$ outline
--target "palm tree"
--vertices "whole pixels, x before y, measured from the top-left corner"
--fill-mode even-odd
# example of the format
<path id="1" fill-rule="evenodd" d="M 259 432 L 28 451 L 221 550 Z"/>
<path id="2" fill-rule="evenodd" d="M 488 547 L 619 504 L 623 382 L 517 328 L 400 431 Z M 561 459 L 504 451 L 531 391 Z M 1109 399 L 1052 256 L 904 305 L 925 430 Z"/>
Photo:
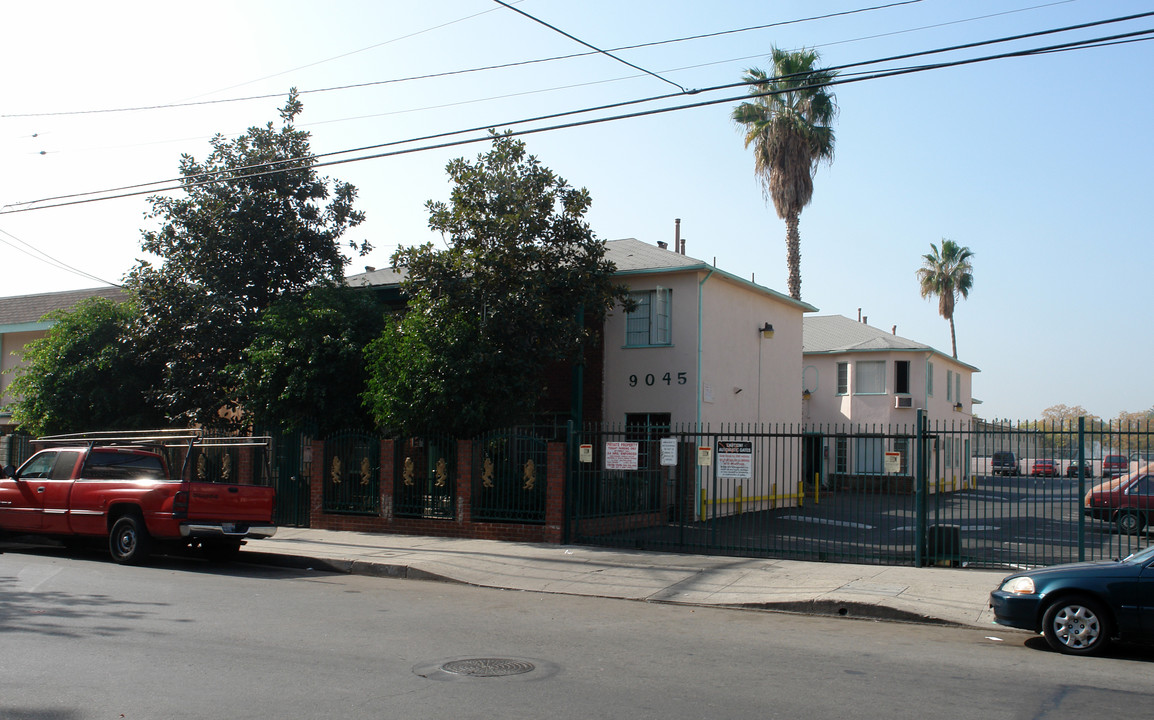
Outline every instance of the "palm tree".
<path id="1" fill-rule="evenodd" d="M 967 247 L 961 246 L 950 240 L 943 239 L 940 253 L 937 246 L 931 243 L 932 252 L 923 256 L 923 265 L 916 272 L 920 285 L 922 298 L 927 298 L 933 295 L 939 296 L 939 314 L 950 322 L 950 327 L 953 358 L 957 358 L 955 327 L 953 315 L 958 297 L 967 298 L 973 284 L 972 264 L 970 260 L 975 254 Z"/>
<path id="2" fill-rule="evenodd" d="M 773 69 L 772 76 L 757 68 L 748 69 L 743 77 L 753 98 L 736 107 L 730 117 L 743 128 L 745 148 L 754 147 L 755 172 L 761 182 L 765 197 L 772 200 L 779 217 L 787 222 L 788 289 L 791 297 L 800 301 L 800 238 L 798 230 L 799 214 L 812 200 L 814 174 L 820 161 L 833 162 L 834 132 L 831 125 L 837 113 L 835 98 L 826 88 L 836 75 L 836 71 L 814 68 L 820 57 L 817 52 L 805 50 L 791 52 L 774 48 L 772 52 Z"/>

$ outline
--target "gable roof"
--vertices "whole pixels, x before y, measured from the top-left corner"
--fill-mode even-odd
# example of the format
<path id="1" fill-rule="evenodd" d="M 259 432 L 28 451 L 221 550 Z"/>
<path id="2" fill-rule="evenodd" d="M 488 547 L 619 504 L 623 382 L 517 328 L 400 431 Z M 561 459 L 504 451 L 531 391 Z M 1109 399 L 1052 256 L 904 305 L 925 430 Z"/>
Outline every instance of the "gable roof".
<path id="1" fill-rule="evenodd" d="M 605 241 L 605 257 L 615 265 L 617 275 L 676 272 L 702 271 L 720 275 L 756 291 L 800 307 L 803 312 L 816 312 L 817 308 L 803 301 L 795 300 L 789 296 L 722 270 L 701 260 L 664 248 L 631 238 Z M 405 269 L 382 268 L 347 276 L 345 281 L 349 286 L 362 287 L 398 285 L 406 275 Z"/>
<path id="2" fill-rule="evenodd" d="M 33 325 L 41 323 L 43 317 L 50 312 L 70 308 L 85 300 L 97 297 L 101 297 L 119 302 L 127 299 L 127 291 L 119 286 L 7 297 L 0 298 L 0 332 L 12 332 L 16 326 Z"/>
<path id="3" fill-rule="evenodd" d="M 939 351 L 931 346 L 893 334 L 841 315 L 809 316 L 803 318 L 803 353 L 835 353 L 885 351 L 921 351 L 936 354 L 975 372 L 979 369 Z"/>

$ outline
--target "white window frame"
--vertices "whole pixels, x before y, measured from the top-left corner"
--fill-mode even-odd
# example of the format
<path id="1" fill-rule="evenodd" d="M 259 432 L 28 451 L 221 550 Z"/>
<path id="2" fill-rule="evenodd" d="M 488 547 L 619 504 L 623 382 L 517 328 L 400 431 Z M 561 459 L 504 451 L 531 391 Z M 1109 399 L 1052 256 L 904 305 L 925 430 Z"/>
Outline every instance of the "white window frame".
<path id="1" fill-rule="evenodd" d="M 837 382 L 836 395 L 845 395 L 849 394 L 849 362 L 837 362 Z"/>
<path id="2" fill-rule="evenodd" d="M 636 310 L 625 313 L 625 347 L 635 347 L 667 346 L 672 344 L 671 326 L 672 322 L 672 289 L 658 286 L 655 290 L 631 292 L 631 298 L 639 304 Z M 640 335 L 645 335 L 645 342 L 640 342 Z M 642 322 L 646 325 L 643 329 L 637 329 Z"/>
<path id="3" fill-rule="evenodd" d="M 854 363 L 854 395 L 868 395 L 886 394 L 886 360 L 878 361 L 858 361 Z M 877 387 L 877 382 L 880 382 L 880 388 Z"/>

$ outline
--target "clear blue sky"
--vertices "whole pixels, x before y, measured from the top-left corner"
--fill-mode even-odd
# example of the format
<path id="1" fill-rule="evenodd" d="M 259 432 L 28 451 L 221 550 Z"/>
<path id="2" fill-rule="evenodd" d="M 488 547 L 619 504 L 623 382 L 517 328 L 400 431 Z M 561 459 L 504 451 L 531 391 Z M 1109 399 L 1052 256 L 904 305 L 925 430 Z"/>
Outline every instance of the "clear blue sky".
<path id="1" fill-rule="evenodd" d="M 363 88 L 305 93 L 300 126 L 313 132 L 313 152 L 325 153 L 478 126 L 528 128 L 521 118 L 646 97 L 734 82 L 748 66 L 764 66 L 771 46 L 817 48 L 825 65 L 838 65 L 1152 11 L 1149 0 L 924 0 L 882 9 L 615 53 L 671 83 L 599 55 L 398 83 L 383 81 L 584 52 L 575 42 L 488 0 L 389 1 L 41 2 L 0 5 L 5 86 L 0 108 L 0 205 L 173 178 L 182 152 L 205 158 L 210 138 L 274 120 L 289 86 L 305 91 L 367 83 Z M 933 301 L 921 299 L 914 274 L 931 243 L 947 237 L 974 250 L 975 286 L 956 311 L 959 358 L 981 369 L 973 384 L 980 416 L 1029 420 L 1053 404 L 1079 405 L 1105 418 L 1154 407 L 1154 389 L 1145 362 L 1153 353 L 1147 297 L 1154 252 L 1151 229 L 1154 93 L 1150 93 L 1154 43 L 1145 42 L 1001 60 L 838 86 L 837 157 L 816 176 L 814 202 L 802 213 L 802 297 L 825 314 L 867 315 L 870 324 L 950 352 L 949 328 Z M 766 202 L 725 104 L 527 136 L 528 148 L 572 184 L 589 188 L 595 202 L 588 217 L 598 237 L 670 240 L 679 217 L 689 254 L 785 292 L 784 224 Z M 139 230 L 152 226 L 143 196 L 0 216 L 0 296 L 93 287 L 100 283 L 33 258 L 30 247 L 108 281 L 119 281 L 140 255 Z M 525 0 L 516 6 L 604 50 L 890 4 L 884 0 L 639 2 Z M 448 195 L 444 164 L 454 156 L 474 157 L 485 146 L 471 145 L 333 166 L 324 173 L 356 184 L 368 221 L 352 232 L 377 248 L 350 266 L 385 266 L 397 245 L 432 241 L 423 202 Z M 953 60 L 1154 28 L 1154 17 L 1042 38 L 862 68 L 866 71 Z M 44 115 L 270 95 L 278 97 L 130 112 Z M 641 105 L 644 109 L 737 96 L 731 89 Z"/>

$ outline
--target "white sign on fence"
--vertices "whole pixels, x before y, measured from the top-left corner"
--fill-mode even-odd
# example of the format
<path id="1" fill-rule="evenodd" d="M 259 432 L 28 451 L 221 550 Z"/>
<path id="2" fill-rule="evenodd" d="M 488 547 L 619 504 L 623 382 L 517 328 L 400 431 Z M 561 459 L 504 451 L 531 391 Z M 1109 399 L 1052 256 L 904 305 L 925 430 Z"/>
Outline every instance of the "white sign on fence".
<path id="1" fill-rule="evenodd" d="M 660 438 L 660 464 L 663 466 L 677 466 L 677 440 L 674 438 Z"/>
<path id="2" fill-rule="evenodd" d="M 885 452 L 884 465 L 884 470 L 886 473 L 895 474 L 899 473 L 901 469 L 901 452 Z"/>
<path id="3" fill-rule="evenodd" d="M 610 470 L 638 470 L 638 452 L 639 444 L 634 442 L 606 442 L 606 456 L 605 469 Z"/>
<path id="4" fill-rule="evenodd" d="M 752 479 L 752 441 L 726 441 L 718 440 L 717 445 L 717 476 L 721 478 Z"/>

